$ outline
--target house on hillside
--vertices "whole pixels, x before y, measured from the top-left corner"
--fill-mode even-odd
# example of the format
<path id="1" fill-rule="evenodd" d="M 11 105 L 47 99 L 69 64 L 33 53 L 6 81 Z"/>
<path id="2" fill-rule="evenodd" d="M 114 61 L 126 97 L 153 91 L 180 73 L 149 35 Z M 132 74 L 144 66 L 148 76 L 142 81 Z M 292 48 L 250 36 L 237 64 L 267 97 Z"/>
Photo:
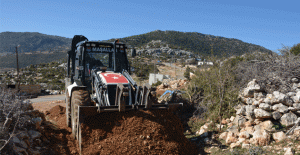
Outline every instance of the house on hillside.
<path id="1" fill-rule="evenodd" d="M 199 61 L 198 62 L 198 66 L 207 65 L 211 65 L 212 67 L 213 63 L 213 62 Z"/>
<path id="2" fill-rule="evenodd" d="M 168 75 L 158 74 L 150 73 L 149 78 L 149 83 L 151 86 L 154 82 L 155 83 L 159 81 L 163 81 L 163 79 L 168 79 L 171 77 Z"/>
<path id="3" fill-rule="evenodd" d="M 191 59 L 187 59 L 186 58 L 185 63 L 189 65 L 194 64 L 196 64 L 196 59 L 194 58 L 189 58 Z"/>

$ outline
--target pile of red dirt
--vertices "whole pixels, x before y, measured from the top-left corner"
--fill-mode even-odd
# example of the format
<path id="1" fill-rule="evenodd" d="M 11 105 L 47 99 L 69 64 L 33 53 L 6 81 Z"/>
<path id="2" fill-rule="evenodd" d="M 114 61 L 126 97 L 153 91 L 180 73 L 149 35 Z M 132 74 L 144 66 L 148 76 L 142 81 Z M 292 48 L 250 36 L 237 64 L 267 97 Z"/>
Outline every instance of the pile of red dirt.
<path id="1" fill-rule="evenodd" d="M 145 111 L 142 110 L 138 111 L 117 112 L 109 113 L 102 113 L 91 117 L 85 118 L 85 122 L 82 126 L 83 149 L 82 154 L 190 154 L 192 155 L 197 154 L 198 150 L 196 146 L 187 139 L 185 137 L 183 133 L 183 127 L 178 117 L 173 114 L 173 113 L 166 110 L 161 110 Z M 76 152 L 74 146 L 77 142 L 72 139 L 70 128 L 67 128 L 65 122 L 65 108 L 60 106 L 56 106 L 47 113 L 48 117 L 54 121 L 57 121 L 57 126 L 62 129 L 67 130 L 69 135 L 56 134 L 56 139 L 66 140 L 70 140 L 73 142 L 65 142 L 63 149 L 58 150 L 59 153 L 70 154 L 78 154 L 78 147 Z"/>

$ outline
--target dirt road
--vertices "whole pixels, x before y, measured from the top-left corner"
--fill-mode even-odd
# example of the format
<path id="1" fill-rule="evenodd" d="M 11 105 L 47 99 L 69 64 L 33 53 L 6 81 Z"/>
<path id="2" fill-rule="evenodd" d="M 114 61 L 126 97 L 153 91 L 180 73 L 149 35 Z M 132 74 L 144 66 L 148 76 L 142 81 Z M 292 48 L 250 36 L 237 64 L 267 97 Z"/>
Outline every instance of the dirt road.
<path id="1" fill-rule="evenodd" d="M 82 154 L 122 154 L 126 155 L 137 154 L 185 154 L 189 155 L 198 154 L 198 148 L 187 139 L 186 139 L 183 133 L 184 130 L 179 118 L 172 113 L 166 110 L 152 111 L 130 111 L 122 113 L 117 112 L 113 113 L 102 113 L 92 117 L 87 117 L 84 124 L 82 124 L 83 147 Z M 42 134 L 45 139 L 45 144 L 50 150 L 49 155 L 56 154 L 77 155 L 79 154 L 78 141 L 73 138 L 71 128 L 66 126 L 65 106 L 64 95 L 50 95 L 46 96 L 42 96 L 29 100 L 33 102 L 33 108 L 45 113 L 47 119 L 52 123 L 45 126 Z"/>
<path id="2" fill-rule="evenodd" d="M 65 96 L 64 94 L 62 95 L 52 95 L 38 96 L 38 97 L 33 99 L 29 99 L 33 104 L 32 103 L 33 108 L 38 110 L 42 112 L 44 112 L 48 111 L 52 108 L 58 105 L 65 107 Z"/>

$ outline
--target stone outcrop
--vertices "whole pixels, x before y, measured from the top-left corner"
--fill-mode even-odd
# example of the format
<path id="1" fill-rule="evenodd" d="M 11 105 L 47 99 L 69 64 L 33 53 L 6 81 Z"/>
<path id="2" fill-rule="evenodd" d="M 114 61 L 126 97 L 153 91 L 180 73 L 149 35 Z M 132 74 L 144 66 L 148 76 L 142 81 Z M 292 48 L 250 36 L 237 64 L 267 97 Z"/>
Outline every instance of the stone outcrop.
<path id="1" fill-rule="evenodd" d="M 269 144 L 273 139 L 276 143 L 285 140 L 287 137 L 285 133 L 281 131 L 275 131 L 278 126 L 286 127 L 288 131 L 288 129 L 293 126 L 297 122 L 300 115 L 300 90 L 295 88 L 295 92 L 282 93 L 278 91 L 273 92 L 268 94 L 263 91 L 255 79 L 248 83 L 247 87 L 242 90 L 239 95 L 240 101 L 243 103 L 233 107 L 236 111 L 236 116 L 230 118 L 230 122 L 227 123 L 228 128 L 226 132 L 222 133 L 219 138 L 226 140 L 226 144 L 230 145 L 230 148 L 239 147 L 248 148 L 252 145 L 257 145 L 264 146 Z M 300 126 L 294 130 L 293 134 L 300 135 Z M 299 82 L 299 80 L 292 80 L 295 81 Z"/>
<path id="2" fill-rule="evenodd" d="M 41 154 L 42 149 L 41 151 L 39 148 L 43 147 L 43 143 L 48 140 L 42 138 L 43 127 L 45 124 L 46 120 L 44 114 L 36 110 L 31 110 L 33 109 L 31 105 L 32 104 L 23 104 L 23 110 L 25 111 L 19 111 L 18 115 L 17 117 L 16 112 L 12 119 L 8 119 L 8 120 L 12 120 L 14 123 L 18 116 L 20 121 L 20 119 L 26 120 L 19 124 L 25 126 L 21 128 L 15 128 L 15 134 L 10 134 L 9 129 L 4 131 L 7 133 L 7 136 L 12 136 L 5 147 L 2 153 L 9 152 L 9 154 L 28 154 L 37 155 Z M 2 124 L 2 119 L 0 119 L 0 124 Z"/>
<path id="3" fill-rule="evenodd" d="M 296 122 L 298 117 L 293 113 L 291 112 L 289 113 L 287 113 L 282 116 L 280 120 L 280 122 L 281 124 L 286 126 L 287 127 L 293 126 Z"/>
<path id="4" fill-rule="evenodd" d="M 273 139 L 277 142 L 279 142 L 286 139 L 286 134 L 281 131 L 282 132 L 279 132 L 273 133 Z"/>

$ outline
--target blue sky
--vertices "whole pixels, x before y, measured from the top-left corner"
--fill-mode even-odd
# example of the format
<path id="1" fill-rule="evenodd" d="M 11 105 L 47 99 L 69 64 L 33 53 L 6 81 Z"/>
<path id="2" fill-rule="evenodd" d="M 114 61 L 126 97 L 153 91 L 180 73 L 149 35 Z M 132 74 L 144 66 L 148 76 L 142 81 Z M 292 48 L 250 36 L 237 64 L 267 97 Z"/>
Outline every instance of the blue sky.
<path id="1" fill-rule="evenodd" d="M 300 0 L 288 0 L 282 1 L 272 0 L 254 0 L 250 1 L 232 0 L 187 0 L 183 1 L 173 0 L 149 0 L 145 1 L 137 0 L 124 1 L 116 0 L 92 0 L 88 1 L 66 0 L 0 0 L 0 32 L 10 31 L 15 32 L 37 32 L 71 38 L 78 33 L 84 35 L 90 40 L 104 40 L 114 38 L 119 38 L 141 34 L 156 30 L 172 30 L 186 32 L 196 32 L 231 38 L 235 38 L 250 43 L 260 45 L 274 51 L 282 47 L 282 45 L 291 46 L 300 42 Z"/>

